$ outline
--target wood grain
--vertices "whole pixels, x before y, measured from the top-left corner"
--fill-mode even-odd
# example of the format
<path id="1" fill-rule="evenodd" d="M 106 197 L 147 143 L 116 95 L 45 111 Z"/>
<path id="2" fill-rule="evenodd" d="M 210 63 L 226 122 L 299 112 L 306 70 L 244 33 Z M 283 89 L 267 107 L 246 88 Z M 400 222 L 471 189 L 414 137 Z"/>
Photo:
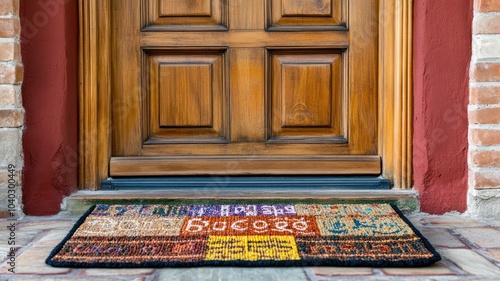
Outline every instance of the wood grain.
<path id="1" fill-rule="evenodd" d="M 111 52 L 110 24 L 108 16 L 110 11 L 110 0 L 93 0 L 87 1 L 79 0 L 79 15 L 80 19 L 79 32 L 80 47 L 79 52 L 79 110 L 80 114 L 79 121 L 79 189 L 96 189 L 100 187 L 101 180 L 108 177 L 109 159 L 111 155 L 111 131 L 110 104 L 111 100 L 110 85 L 110 69 L 109 59 Z M 97 24 L 103 29 L 96 29 Z"/>
<path id="2" fill-rule="evenodd" d="M 281 0 L 281 5 L 282 16 L 332 16 L 332 0 L 317 0 L 313 1 L 291 0 Z M 333 0 L 335 4 L 339 3 L 341 1 Z"/>
<path id="3" fill-rule="evenodd" d="M 181 31 L 194 30 L 226 30 L 228 21 L 228 7 L 223 0 L 140 0 L 140 7 L 135 10 L 131 11 L 140 14 L 136 11 L 142 11 L 142 18 L 141 25 L 143 30 L 177 30 Z"/>
<path id="4" fill-rule="evenodd" d="M 202 146 L 195 146 L 186 142 L 184 143 L 165 145 L 155 145 L 155 142 L 144 146 L 140 154 L 146 156 L 179 155 L 268 155 L 350 155 L 349 144 L 345 141 L 336 143 L 336 142 L 329 140 L 325 143 L 311 141 L 310 143 L 301 139 L 296 142 L 286 141 L 288 142 L 234 142 L 219 144 L 205 144 Z M 198 142 L 201 140 L 195 140 Z"/>
<path id="5" fill-rule="evenodd" d="M 211 16 L 212 14 L 211 0 L 159 0 L 159 16 L 165 16 L 169 17 L 178 16 Z"/>
<path id="6" fill-rule="evenodd" d="M 349 46 L 350 39 L 348 33 L 344 31 L 332 32 L 319 31 L 315 32 L 306 32 L 302 31 L 294 33 L 274 32 L 259 31 L 253 30 L 249 31 L 245 30 L 232 30 L 227 32 L 214 32 L 210 31 L 204 32 L 172 32 L 168 33 L 154 32 L 150 32 L 143 34 L 141 44 L 146 47 L 149 46 L 155 47 L 156 46 L 182 47 L 190 46 L 193 47 L 205 47 L 209 46 L 216 47 L 249 48 L 278 47 L 288 46 L 301 47 L 334 47 L 341 48 Z"/>
<path id="7" fill-rule="evenodd" d="M 160 122 L 160 127 L 203 127 L 212 126 L 213 115 L 212 84 L 211 68 L 210 64 L 168 65 L 160 65 L 159 92 L 159 104 L 160 112 L 159 116 Z"/>
<path id="8" fill-rule="evenodd" d="M 349 19 L 346 12 L 348 3 L 348 0 L 319 0 L 311 1 L 289 0 L 267 0 L 267 29 L 282 30 L 307 29 L 312 30 L 346 30 L 346 23 Z"/>
<path id="9" fill-rule="evenodd" d="M 382 0 L 381 5 L 381 13 L 385 14 L 383 18 L 385 28 L 380 33 L 379 70 L 380 92 L 379 101 L 380 120 L 378 129 L 379 139 L 379 154 L 384 160 L 383 176 L 391 180 L 396 188 L 408 189 L 413 187 L 412 166 L 413 159 L 412 154 L 413 145 L 412 141 L 413 129 L 413 57 L 412 53 L 413 39 L 413 0 L 405 1 L 401 5 L 395 0 Z"/>
<path id="10" fill-rule="evenodd" d="M 232 48 L 230 51 L 230 86 L 232 94 L 231 97 L 231 142 L 261 142 L 265 141 L 265 89 L 264 85 L 265 71 L 265 50 L 262 48 Z"/>
<path id="11" fill-rule="evenodd" d="M 358 31 L 356 32 L 350 32 L 351 41 L 351 45 L 349 49 L 349 78 L 348 82 L 349 90 L 349 134 L 348 138 L 350 142 L 351 148 L 353 154 L 376 154 L 378 150 L 377 120 L 378 100 L 378 77 L 376 74 L 378 70 L 378 39 L 379 17 L 379 5 L 378 1 L 351 0 L 349 3 L 350 7 L 350 29 Z"/>
<path id="12" fill-rule="evenodd" d="M 112 140 L 111 146 L 112 150 L 112 155 L 132 155 L 140 152 L 142 145 L 142 127 L 141 120 L 143 112 L 141 108 L 143 96 L 142 68 L 141 60 L 140 35 L 137 31 L 140 21 L 140 13 L 131 13 L 128 11 L 140 11 L 139 1 L 111 1 L 111 8 L 113 12 L 111 49 L 110 64 L 112 76 L 111 77 L 111 104 L 109 105 L 111 109 L 111 117 L 113 121 Z M 126 44 L 122 43 L 126 40 Z"/>
<path id="13" fill-rule="evenodd" d="M 265 19 L 264 0 L 230 0 L 230 14 L 231 16 L 229 20 L 230 24 L 229 25 L 231 30 L 263 30 L 265 26 Z"/>
<path id="14" fill-rule="evenodd" d="M 225 49 L 214 50 L 147 50 L 148 70 L 144 78 L 149 87 L 145 92 L 147 103 L 143 108 L 144 115 L 143 122 L 143 127 L 150 130 L 144 136 L 144 144 L 175 143 L 194 143 L 198 142 L 209 143 L 215 143 L 226 142 L 228 126 L 227 115 L 228 101 L 224 79 Z"/>
<path id="15" fill-rule="evenodd" d="M 332 14 L 340 18 L 338 27 L 313 22 L 327 17 L 309 15 L 313 20 L 294 21 L 284 28 L 289 32 L 267 32 L 262 29 L 270 26 L 270 0 L 238 0 L 237 6 L 220 5 L 220 17 L 203 22 L 192 21 L 190 16 L 161 16 L 159 2 L 151 0 L 80 0 L 80 106 L 80 188 L 98 188 L 102 179 L 107 178 L 110 158 L 135 160 L 159 157 L 166 162 L 154 165 L 171 165 L 168 156 L 216 157 L 211 160 L 205 159 L 207 163 L 226 165 L 218 162 L 217 157 L 263 155 L 273 158 L 288 157 L 289 165 L 281 158 L 281 171 L 276 167 L 271 169 L 271 173 L 312 173 L 314 167 L 300 168 L 294 157 L 301 156 L 312 158 L 327 154 L 332 162 L 325 164 L 318 161 L 318 169 L 325 173 L 365 173 L 359 170 L 364 164 L 355 165 L 358 156 L 378 158 L 367 169 L 375 172 L 374 165 L 383 166 L 383 175 L 392 179 L 397 187 L 411 187 L 411 2 L 397 5 L 396 0 L 381 0 L 368 3 L 362 0 L 332 1 Z M 210 53 L 213 47 L 227 48 L 228 58 L 221 67 L 229 102 L 235 99 L 226 113 L 229 143 L 189 143 L 198 141 L 194 135 L 186 133 L 180 143 L 163 143 L 152 138 L 147 142 L 149 127 L 142 122 L 150 115 L 149 84 L 145 50 L 193 50 Z M 345 136 L 342 143 L 315 143 L 302 136 L 301 143 L 286 142 L 272 143 L 261 133 L 269 128 L 265 121 L 262 129 L 257 127 L 269 115 L 269 86 L 272 79 L 269 60 L 264 60 L 264 65 L 252 65 L 252 60 L 259 62 L 273 52 L 290 49 L 305 51 L 332 49 L 346 49 L 343 64 L 342 91 L 341 101 L 342 113 L 341 134 Z M 353 167 L 346 169 L 335 163 L 335 156 L 351 157 Z M 257 13 L 238 19 L 230 14 L 241 10 L 244 4 Z M 247 102 L 253 110 L 261 106 L 263 98 L 264 110 L 244 119 Z M 264 172 L 259 165 L 245 164 L 248 169 L 241 174 Z M 255 100 L 249 100 L 253 95 L 234 94 L 245 89 L 255 91 Z M 300 88 L 301 82 L 293 82 L 289 88 Z M 248 82 L 244 79 L 261 76 L 265 77 Z M 297 70 L 298 76 L 309 71 Z M 168 18 L 178 18 L 178 21 L 168 22 Z M 377 153 L 384 159 L 381 165 Z M 127 162 L 131 170 L 135 166 Z M 258 88 L 264 88 L 259 95 Z"/>
<path id="16" fill-rule="evenodd" d="M 337 174 L 356 174 L 375 175 L 380 173 L 380 158 L 377 156 L 307 156 L 303 157 L 297 156 L 236 156 L 232 157 L 226 156 L 182 156 L 178 157 L 160 157 L 156 158 L 146 157 L 138 157 L 112 158 L 110 165 L 110 176 L 146 176 L 191 175 L 287 175 L 328 174 L 332 175 Z"/>
<path id="17" fill-rule="evenodd" d="M 343 94 L 343 77 L 348 74 L 344 73 L 343 56 L 343 50 L 317 50 L 309 53 L 302 50 L 300 54 L 295 50 L 281 50 L 271 54 L 271 62 L 272 67 L 270 112 L 271 142 L 298 142 L 302 141 L 313 142 L 347 142 L 341 130 L 343 120 L 341 116 L 347 106 L 347 100 L 342 98 Z"/>

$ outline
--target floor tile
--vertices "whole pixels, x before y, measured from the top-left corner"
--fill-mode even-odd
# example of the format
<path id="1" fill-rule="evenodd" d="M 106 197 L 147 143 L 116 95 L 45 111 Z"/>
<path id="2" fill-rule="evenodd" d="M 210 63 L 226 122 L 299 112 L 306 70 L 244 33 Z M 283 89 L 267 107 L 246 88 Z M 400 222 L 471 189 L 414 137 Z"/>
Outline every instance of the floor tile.
<path id="1" fill-rule="evenodd" d="M 11 237 L 11 232 L 14 236 L 13 237 L 15 242 L 17 246 L 22 246 L 26 245 L 32 241 L 37 235 L 37 231 L 25 231 L 20 228 L 20 222 L 14 221 L 9 221 L 3 220 L 5 221 L 0 221 L 0 237 L 6 237 L 0 243 L 7 244 L 8 238 Z M 7 228 L 13 223 L 15 224 L 12 232 Z"/>
<path id="2" fill-rule="evenodd" d="M 285 281 L 308 281 L 302 268 L 298 267 L 280 268 L 275 267 L 255 268 L 223 267 L 203 267 L 201 268 L 180 268 L 162 269 L 158 270 L 159 275 L 158 280 L 181 281 L 210 281 L 214 280 L 221 281 L 255 281 L 262 280 Z"/>
<path id="3" fill-rule="evenodd" d="M 60 219 L 48 220 L 42 219 L 44 220 L 36 220 L 25 222 L 20 223 L 19 226 L 19 230 L 25 232 L 23 231 L 29 232 L 45 230 L 54 229 L 64 229 L 68 231 L 69 232 L 75 224 L 76 220 Z"/>
<path id="4" fill-rule="evenodd" d="M 438 250 L 442 255 L 443 257 L 452 262 L 466 272 L 476 275 L 483 276 L 500 276 L 500 268 L 499 268 L 477 253 L 471 250 L 465 249 L 448 249 L 442 248 Z"/>
<path id="5" fill-rule="evenodd" d="M 50 250 L 48 249 L 36 249 L 32 248 L 25 251 L 18 256 L 16 258 L 15 270 L 16 274 L 60 274 L 67 273 L 72 269 L 68 268 L 59 268 L 50 266 L 45 264 L 45 259 L 49 256 Z M 10 265 L 3 263 L 0 269 L 0 273 L 9 273 L 8 269 L 10 268 Z"/>
<path id="6" fill-rule="evenodd" d="M 498 249 L 487 249 L 486 251 L 489 255 L 491 257 L 497 261 L 498 262 L 500 262 L 500 248 L 496 248 Z"/>
<path id="7" fill-rule="evenodd" d="M 374 273 L 373 272 L 372 268 L 365 268 L 359 267 L 361 268 L 349 267 L 306 267 L 305 270 L 307 270 L 317 276 L 364 276 L 371 275 Z"/>
<path id="8" fill-rule="evenodd" d="M 116 278 L 108 277 L 110 278 L 94 277 L 86 277 L 82 278 L 78 277 L 78 279 L 74 277 L 73 278 L 69 277 L 64 278 L 64 277 L 58 278 L 60 277 L 49 277 L 43 276 L 45 277 L 38 277 L 34 278 L 30 277 L 24 277 L 13 279 L 13 281 L 126 281 L 144 281 L 144 278 L 140 277 L 130 279 Z"/>
<path id="9" fill-rule="evenodd" d="M 461 228 L 454 230 L 458 233 L 471 242 L 482 248 L 495 248 L 500 247 L 500 231 L 493 228 Z"/>
<path id="10" fill-rule="evenodd" d="M 10 254 L 12 246 L 10 245 L 0 245 L 0 262 L 6 259 L 7 255 Z M 21 246 L 14 246 L 15 250 L 14 252 L 17 252 L 20 248 L 21 250 Z"/>
<path id="11" fill-rule="evenodd" d="M 67 236 L 68 232 L 69 231 L 61 230 L 52 230 L 48 232 L 44 235 L 44 236 L 35 242 L 33 243 L 33 247 L 36 248 L 48 248 L 52 249 L 56 246 Z"/>
<path id="12" fill-rule="evenodd" d="M 407 217 L 412 224 L 416 227 L 418 228 L 424 226 L 424 223 L 423 218 L 419 217 Z"/>
<path id="13" fill-rule="evenodd" d="M 452 227 L 479 227 L 484 226 L 486 225 L 478 221 L 466 218 L 458 217 L 448 217 L 444 216 L 442 217 L 434 217 L 424 218 L 423 221 L 428 224 L 431 225 L 437 226 Z"/>
<path id="14" fill-rule="evenodd" d="M 422 276 L 445 275 L 454 275 L 456 274 L 442 263 L 439 262 L 435 264 L 427 267 L 407 268 L 381 268 L 382 272 L 387 275 L 404 276 Z"/>
<path id="15" fill-rule="evenodd" d="M 424 229 L 419 230 L 429 241 L 434 247 L 439 247 L 460 248 L 464 248 L 467 246 L 464 244 L 447 229 L 437 228 L 428 228 Z"/>
<path id="16" fill-rule="evenodd" d="M 144 268 L 125 268 L 123 269 L 89 269 L 82 271 L 81 275 L 98 276 L 127 276 L 146 275 L 154 273 L 154 269 Z"/>

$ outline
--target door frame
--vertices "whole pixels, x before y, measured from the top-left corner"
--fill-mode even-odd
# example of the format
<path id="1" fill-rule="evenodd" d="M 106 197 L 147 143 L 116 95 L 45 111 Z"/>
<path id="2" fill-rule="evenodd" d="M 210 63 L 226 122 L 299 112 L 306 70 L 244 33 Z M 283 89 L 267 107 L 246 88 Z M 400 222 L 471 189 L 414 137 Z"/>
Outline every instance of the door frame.
<path id="1" fill-rule="evenodd" d="M 396 188 L 412 188 L 413 91 L 413 0 L 404 1 L 392 0 L 379 0 L 379 52 L 378 93 L 379 99 L 378 142 L 378 153 L 382 160 L 382 176 L 390 180 Z M 100 189 L 102 180 L 108 178 L 109 162 L 111 155 L 111 134 L 113 127 L 111 120 L 111 110 L 126 110 L 127 105 L 112 104 L 110 87 L 111 43 L 111 15 L 110 4 L 112 0 L 78 0 L 79 8 L 79 183 L 80 189 L 95 190 Z"/>

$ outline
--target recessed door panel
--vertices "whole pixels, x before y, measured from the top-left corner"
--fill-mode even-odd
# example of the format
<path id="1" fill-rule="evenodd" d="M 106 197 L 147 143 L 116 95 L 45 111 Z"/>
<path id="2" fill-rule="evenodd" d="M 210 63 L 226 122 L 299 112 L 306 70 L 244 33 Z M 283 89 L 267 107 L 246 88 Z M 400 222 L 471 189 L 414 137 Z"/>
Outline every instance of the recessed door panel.
<path id="1" fill-rule="evenodd" d="M 179 17 L 183 16 L 188 17 L 198 16 L 203 17 L 212 17 L 212 5 L 211 0 L 159 0 L 159 17 Z"/>
<path id="2" fill-rule="evenodd" d="M 141 0 L 142 20 L 142 26 L 143 30 L 226 30 L 228 19 L 228 6 L 226 2 L 222 0 Z"/>
<path id="3" fill-rule="evenodd" d="M 149 64 L 144 75 L 148 76 L 149 86 L 144 88 L 144 95 L 148 101 L 143 108 L 143 116 L 146 116 L 144 127 L 149 128 L 149 132 L 146 136 L 145 143 L 150 144 L 177 142 L 225 142 L 227 133 L 226 106 L 227 100 L 224 82 L 225 77 L 224 72 L 224 50 L 218 51 L 189 51 L 175 50 L 165 51 L 155 50 L 146 53 L 146 58 Z"/>
<path id="4" fill-rule="evenodd" d="M 267 0 L 268 25 L 268 29 L 273 30 L 298 30 L 302 29 L 331 30 L 345 30 L 347 27 L 347 0 Z"/>
<path id="5" fill-rule="evenodd" d="M 271 133 L 268 141 L 277 142 L 322 142 L 345 143 L 346 139 L 343 135 L 342 128 L 345 94 L 346 88 L 342 86 L 344 74 L 343 51 L 339 50 L 306 50 L 282 51 L 270 51 L 271 82 L 269 107 Z"/>
<path id="6" fill-rule="evenodd" d="M 316 0 L 312 1 L 296 0 L 281 0 L 282 17 L 299 16 L 327 17 L 332 16 L 332 1 L 333 1 L 335 6 L 339 1 L 334 0 Z M 336 6 L 335 9 L 339 9 Z"/>

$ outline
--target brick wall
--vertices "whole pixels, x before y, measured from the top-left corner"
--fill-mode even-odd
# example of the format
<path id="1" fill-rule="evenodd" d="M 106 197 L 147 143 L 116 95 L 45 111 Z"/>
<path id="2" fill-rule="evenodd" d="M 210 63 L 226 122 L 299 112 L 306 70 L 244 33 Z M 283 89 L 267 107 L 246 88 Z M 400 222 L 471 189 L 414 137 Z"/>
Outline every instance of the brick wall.
<path id="1" fill-rule="evenodd" d="M 19 212 L 20 208 L 20 195 L 19 176 L 23 163 L 21 145 L 22 130 L 24 122 L 24 112 L 22 107 L 21 94 L 21 85 L 23 74 L 23 68 L 21 63 L 20 50 L 20 44 L 19 40 L 20 36 L 19 0 L 1 0 L 0 3 L 0 217 L 5 217 L 9 215 L 9 198 L 15 201 L 10 200 L 10 207 L 14 206 Z M 16 170 L 13 180 L 9 170 L 9 165 L 14 165 Z M 11 183 L 15 182 L 15 188 L 9 188 L 9 178 Z M 21 213 L 16 212 L 17 216 Z"/>
<path id="2" fill-rule="evenodd" d="M 473 40 L 473 54 L 471 64 L 469 119 L 469 184 L 470 188 L 469 197 L 469 212 L 475 215 L 500 217 L 500 0 L 475 0 L 474 9 Z"/>

